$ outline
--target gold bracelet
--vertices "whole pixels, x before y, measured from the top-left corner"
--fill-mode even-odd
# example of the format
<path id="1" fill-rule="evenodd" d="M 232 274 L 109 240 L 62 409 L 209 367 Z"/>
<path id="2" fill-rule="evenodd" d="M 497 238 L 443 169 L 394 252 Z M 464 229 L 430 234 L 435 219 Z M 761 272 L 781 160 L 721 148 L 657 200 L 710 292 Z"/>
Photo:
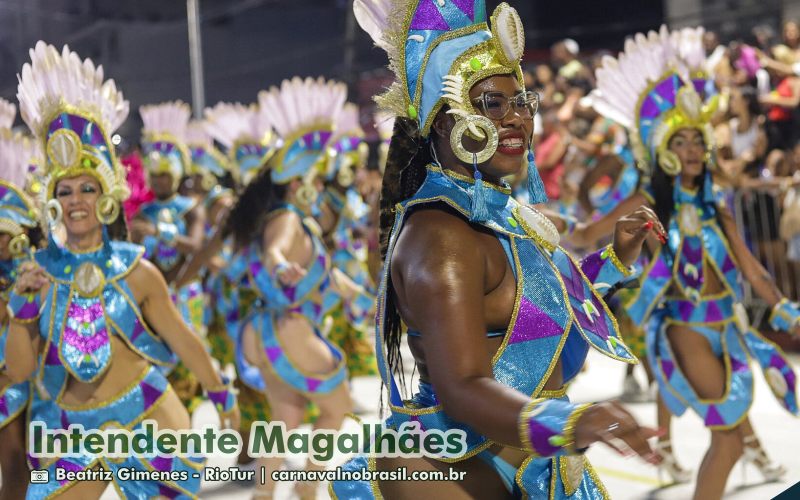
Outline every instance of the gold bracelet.
<path id="1" fill-rule="evenodd" d="M 580 418 L 593 404 L 587 403 L 578 406 L 570 415 L 563 430 L 563 435 L 567 441 L 563 448 L 567 449 L 572 454 L 580 453 L 579 452 L 576 447 L 575 436 L 575 429 L 577 422 Z"/>
<path id="2" fill-rule="evenodd" d="M 616 268 L 623 274 L 623 276 L 627 277 L 633 274 L 633 271 L 626 267 L 624 265 L 618 257 L 613 247 L 613 244 L 608 244 L 605 249 L 601 254 L 601 257 L 605 258 L 611 261 Z"/>

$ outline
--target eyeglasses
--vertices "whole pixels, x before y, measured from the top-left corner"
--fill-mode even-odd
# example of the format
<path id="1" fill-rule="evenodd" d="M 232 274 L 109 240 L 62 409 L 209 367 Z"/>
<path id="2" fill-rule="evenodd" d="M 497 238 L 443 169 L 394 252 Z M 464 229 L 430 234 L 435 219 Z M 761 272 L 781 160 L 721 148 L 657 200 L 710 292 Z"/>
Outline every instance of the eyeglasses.
<path id="1" fill-rule="evenodd" d="M 515 112 L 523 119 L 532 119 L 538 110 L 539 102 L 539 94 L 533 91 L 528 91 L 522 92 L 512 97 L 508 97 L 504 93 L 496 91 L 482 93 L 479 97 L 472 101 L 480 105 L 485 116 L 493 120 L 502 120 L 507 116 L 513 105 Z"/>

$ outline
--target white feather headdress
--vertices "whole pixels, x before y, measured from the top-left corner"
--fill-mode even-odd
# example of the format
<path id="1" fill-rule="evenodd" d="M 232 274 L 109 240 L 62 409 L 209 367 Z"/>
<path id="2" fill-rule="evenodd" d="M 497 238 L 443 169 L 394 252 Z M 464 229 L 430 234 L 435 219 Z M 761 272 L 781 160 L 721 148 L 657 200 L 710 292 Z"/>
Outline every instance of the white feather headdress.
<path id="1" fill-rule="evenodd" d="M 274 86 L 267 91 L 260 91 L 258 97 L 260 110 L 267 115 L 283 142 L 275 157 L 276 166 L 272 172 L 273 182 L 284 183 L 296 177 L 304 176 L 320 158 L 331 138 L 332 132 L 346 99 L 347 89 L 344 83 L 326 80 L 321 77 L 317 79 L 296 77 L 290 80 L 284 80 L 279 88 Z"/>
<path id="2" fill-rule="evenodd" d="M 16 116 L 16 105 L 4 99 L 0 99 L 0 129 L 10 129 L 13 124 L 14 120 Z"/>
<path id="3" fill-rule="evenodd" d="M 105 80 L 102 66 L 95 66 L 91 59 L 81 60 L 77 53 L 73 52 L 65 45 L 60 54 L 54 46 L 39 41 L 30 52 L 31 62 L 24 65 L 19 80 L 17 97 L 20 104 L 20 114 L 35 136 L 41 137 L 49 123 L 58 112 L 73 110 L 97 123 L 106 134 L 111 134 L 125 121 L 129 112 L 129 104 L 117 88 L 113 79 Z"/>
<path id="4" fill-rule="evenodd" d="M 709 79 L 704 48 L 702 44 L 703 28 L 687 28 L 671 32 L 663 25 L 659 32 L 651 31 L 646 35 L 640 33 L 625 42 L 624 52 L 616 58 L 609 56 L 603 58 L 601 67 L 597 71 L 597 88 L 592 94 L 592 105 L 601 114 L 616 121 L 630 130 L 635 153 L 638 159 L 648 161 L 663 149 L 672 132 L 683 127 L 695 127 L 707 133 L 707 124 L 716 102 L 713 98 L 713 84 Z"/>
<path id="5" fill-rule="evenodd" d="M 260 143 L 271 138 L 272 126 L 265 113 L 260 112 L 259 108 L 255 105 L 246 106 L 240 103 L 229 103 L 221 102 L 210 108 L 206 108 L 204 112 L 205 118 L 203 125 L 208 134 L 230 151 L 238 143 Z"/>
<path id="6" fill-rule="evenodd" d="M 104 192 L 118 201 L 124 200 L 128 194 L 124 171 L 120 166 L 109 137 L 125 120 L 130 106 L 112 80 L 105 80 L 102 66 L 96 66 L 90 59 L 82 60 L 65 45 L 61 52 L 39 40 L 30 53 L 31 61 L 23 66 L 19 81 L 17 94 L 21 116 L 38 140 L 46 163 L 43 172 L 44 189 L 40 192 L 44 202 L 52 197 L 55 184 L 59 179 L 85 174 L 91 175 L 98 179 Z"/>
<path id="7" fill-rule="evenodd" d="M 139 111 L 143 122 L 142 139 L 145 165 L 149 172 L 155 174 L 168 173 L 172 178 L 176 190 L 183 175 L 189 172 L 191 165 L 191 157 L 185 143 L 187 129 L 191 113 L 190 107 L 182 101 L 172 101 L 158 104 L 140 106 Z"/>

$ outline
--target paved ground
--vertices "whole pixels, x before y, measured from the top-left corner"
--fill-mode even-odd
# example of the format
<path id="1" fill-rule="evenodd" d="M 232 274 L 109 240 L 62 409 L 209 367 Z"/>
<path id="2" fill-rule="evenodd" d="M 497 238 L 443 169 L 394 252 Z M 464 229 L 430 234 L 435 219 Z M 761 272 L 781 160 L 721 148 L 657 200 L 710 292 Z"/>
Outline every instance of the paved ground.
<path id="1" fill-rule="evenodd" d="M 725 498 L 738 499 L 758 499 L 771 498 L 800 480 L 800 456 L 797 452 L 800 441 L 800 422 L 784 412 L 773 399 L 763 379 L 757 376 L 755 401 L 750 415 L 757 431 L 771 456 L 785 465 L 790 470 L 785 480 L 777 483 L 763 483 L 756 469 L 748 467 L 744 478 L 741 466 L 736 466 L 729 480 Z M 641 461 L 622 458 L 609 449 L 596 445 L 587 454 L 614 498 L 626 500 L 651 499 L 684 499 L 692 497 L 693 484 L 670 486 L 662 486 L 655 469 Z M 599 355 L 590 354 L 587 369 L 570 388 L 570 395 L 574 401 L 596 401 L 615 397 L 620 391 L 624 368 L 619 364 Z M 702 426 L 700 419 L 691 413 L 673 422 L 675 446 L 681 463 L 696 469 L 708 443 L 708 434 Z M 208 483 L 203 485 L 200 498 L 242 500 L 250 498 L 250 486 L 231 483 Z M 360 405 L 375 409 L 366 419 L 377 419 L 377 399 L 380 387 L 377 379 L 370 378 L 355 381 L 354 394 Z M 641 421 L 655 424 L 655 407 L 651 404 L 638 404 L 629 406 Z M 210 406 L 202 406 L 195 416 L 195 426 L 213 422 L 217 419 Z M 290 484 L 279 484 L 275 498 L 279 500 L 292 498 Z M 209 465 L 232 466 L 232 460 L 214 457 L 209 460 Z M 285 467 L 299 470 L 302 466 L 302 457 L 295 457 Z M 328 498 L 325 488 L 319 488 L 318 498 Z M 108 490 L 103 498 L 116 499 L 115 492 Z M 336 457 L 335 463 L 341 463 L 346 457 Z M 795 366 L 800 365 L 800 358 L 794 358 Z M 348 426 L 356 426 L 351 421 Z"/>

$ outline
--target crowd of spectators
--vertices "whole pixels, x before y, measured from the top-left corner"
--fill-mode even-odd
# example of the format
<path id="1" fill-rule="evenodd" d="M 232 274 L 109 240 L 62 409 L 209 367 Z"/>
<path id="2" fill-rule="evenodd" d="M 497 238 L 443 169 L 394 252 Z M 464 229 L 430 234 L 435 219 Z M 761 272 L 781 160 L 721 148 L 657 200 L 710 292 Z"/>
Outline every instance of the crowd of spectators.
<path id="1" fill-rule="evenodd" d="M 787 21 L 779 37 L 767 27 L 757 27 L 747 37 L 722 44 L 715 32 L 707 31 L 703 40 L 708 56 L 708 69 L 714 76 L 719 98 L 719 108 L 714 118 L 717 166 L 715 182 L 727 191 L 740 228 L 756 256 L 762 261 L 784 293 L 796 300 L 800 297 L 800 29 L 796 21 Z M 594 71 L 608 52 L 582 53 L 577 42 L 566 38 L 551 47 L 550 61 L 526 67 L 525 84 L 540 93 L 540 106 L 535 125 L 537 164 L 554 209 L 577 218 L 596 217 L 600 208 L 596 202 L 619 181 L 632 157 L 621 154 L 627 143 L 626 130 L 592 111 L 590 94 L 595 84 Z"/>

